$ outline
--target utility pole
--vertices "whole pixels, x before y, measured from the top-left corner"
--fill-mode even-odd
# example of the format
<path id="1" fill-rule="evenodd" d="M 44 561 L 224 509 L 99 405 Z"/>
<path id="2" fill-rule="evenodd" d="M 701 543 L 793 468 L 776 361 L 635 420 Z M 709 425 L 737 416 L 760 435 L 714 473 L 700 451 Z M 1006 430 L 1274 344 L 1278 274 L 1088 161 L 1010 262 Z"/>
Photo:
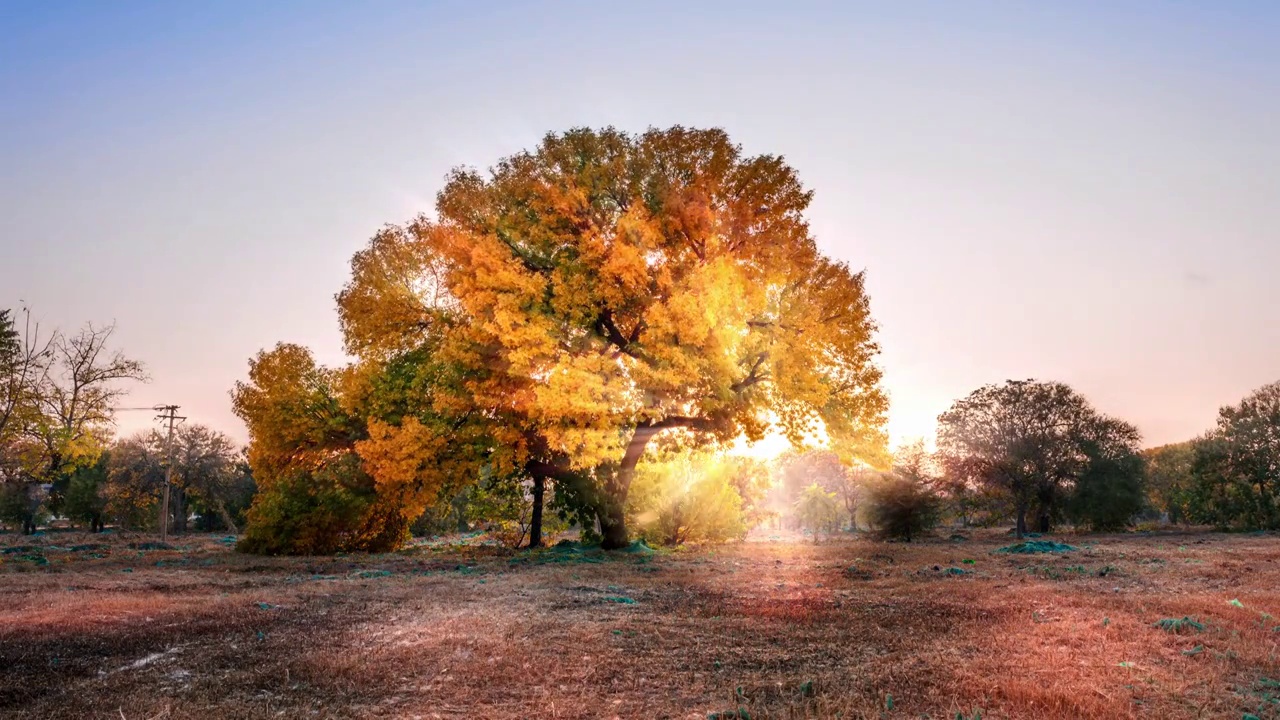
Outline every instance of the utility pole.
<path id="1" fill-rule="evenodd" d="M 160 536 L 161 542 L 166 542 L 168 535 L 168 524 L 170 508 L 170 490 L 174 460 L 174 428 L 177 421 L 187 419 L 183 417 L 175 416 L 179 406 L 175 405 L 158 406 L 154 409 L 164 412 L 156 418 L 168 422 L 167 445 L 167 463 L 160 510 Z"/>

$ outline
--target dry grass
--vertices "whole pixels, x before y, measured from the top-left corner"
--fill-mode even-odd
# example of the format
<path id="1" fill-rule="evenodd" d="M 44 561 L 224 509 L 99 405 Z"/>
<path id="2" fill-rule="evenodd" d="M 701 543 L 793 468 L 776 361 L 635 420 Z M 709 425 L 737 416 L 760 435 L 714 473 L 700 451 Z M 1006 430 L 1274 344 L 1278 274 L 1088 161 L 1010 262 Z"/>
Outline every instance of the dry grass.
<path id="1" fill-rule="evenodd" d="M 1280 614 L 1280 541 L 1275 536 L 1173 535 L 1066 538 L 1082 548 L 1066 555 L 993 555 L 1009 539 L 994 534 L 905 545 L 846 540 L 823 543 L 764 542 L 652 555 L 619 555 L 600 562 L 546 562 L 560 556 L 516 556 L 475 548 L 423 548 L 391 555 L 301 559 L 239 557 L 213 538 L 179 539 L 180 550 L 137 550 L 117 536 L 104 549 L 0 553 L 0 717 L 141 719 L 145 718 L 390 717 L 453 718 L 707 718 L 709 713 L 743 710 L 752 718 L 952 718 L 981 709 L 983 718 L 1203 718 L 1280 717 L 1278 649 Z M 1206 625 L 1172 634 L 1152 626 L 1158 619 L 1192 617 Z M 37 542 L 65 546 L 99 538 L 51 535 Z"/>

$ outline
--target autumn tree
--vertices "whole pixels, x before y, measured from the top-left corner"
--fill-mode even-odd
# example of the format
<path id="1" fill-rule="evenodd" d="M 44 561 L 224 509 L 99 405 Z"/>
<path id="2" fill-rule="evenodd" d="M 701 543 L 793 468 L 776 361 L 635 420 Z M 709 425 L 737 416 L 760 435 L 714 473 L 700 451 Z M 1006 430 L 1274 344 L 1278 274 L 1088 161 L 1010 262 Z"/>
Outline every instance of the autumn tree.
<path id="1" fill-rule="evenodd" d="M 957 402 L 939 417 L 938 445 L 945 469 L 953 481 L 988 485 L 1005 491 L 1014 503 L 1018 537 L 1027 531 L 1026 515 L 1033 507 L 1037 512 L 1037 529 L 1047 531 L 1055 514 L 1062 511 L 1067 492 L 1095 463 L 1137 453 L 1138 431 L 1131 425 L 1099 413 L 1079 394 L 1063 383 L 1024 380 L 984 386 Z"/>
<path id="2" fill-rule="evenodd" d="M 1280 381 L 1261 387 L 1237 404 L 1223 407 L 1219 412 L 1216 428 L 1195 444 L 1192 466 L 1194 502 L 1199 519 L 1224 527 L 1247 529 L 1280 529 Z"/>
<path id="3" fill-rule="evenodd" d="M 319 554 L 350 550 L 385 550 L 395 548 L 406 537 L 408 524 L 401 507 L 391 497 L 379 497 L 375 483 L 355 450 L 355 444 L 368 437 L 367 423 L 343 409 L 338 388 L 342 373 L 316 364 L 310 352 L 296 345 L 281 344 L 251 360 L 248 382 L 238 382 L 233 392 L 233 410 L 247 423 L 250 439 L 248 458 L 258 487 L 240 548 L 264 554 Z"/>
<path id="4" fill-rule="evenodd" d="M 499 474 L 525 474 L 585 504 L 602 529 L 606 548 L 628 542 L 624 508 L 635 469 L 653 437 L 674 432 L 690 448 L 740 437 L 757 440 L 773 425 L 795 441 L 822 432 L 849 458 L 882 447 L 884 404 L 863 276 L 819 253 L 803 216 L 812 196 L 780 156 L 747 156 L 721 131 L 676 127 L 639 134 L 581 129 L 547 136 L 538 148 L 501 160 L 487 173 L 457 169 L 437 198 L 436 216 L 385 229 L 353 261 L 353 279 L 337 299 L 348 349 L 359 358 L 360 374 L 371 379 L 414 356 L 422 374 L 398 407 L 369 422 L 370 439 L 359 452 L 379 485 L 417 499 L 483 464 Z"/>

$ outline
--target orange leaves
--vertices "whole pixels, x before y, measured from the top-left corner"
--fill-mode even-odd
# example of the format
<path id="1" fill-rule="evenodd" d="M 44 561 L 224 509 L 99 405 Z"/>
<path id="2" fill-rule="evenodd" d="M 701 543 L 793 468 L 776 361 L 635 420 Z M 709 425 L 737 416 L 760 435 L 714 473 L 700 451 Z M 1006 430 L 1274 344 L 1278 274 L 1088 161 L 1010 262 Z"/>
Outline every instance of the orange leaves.
<path id="1" fill-rule="evenodd" d="M 406 417 L 398 427 L 375 419 L 368 424 L 369 438 L 354 444 L 363 462 L 365 471 L 374 478 L 380 496 L 396 498 L 403 514 L 408 518 L 415 518 L 425 510 L 446 482 L 440 467 L 435 461 L 449 443 L 450 438 L 423 425 L 415 417 Z"/>

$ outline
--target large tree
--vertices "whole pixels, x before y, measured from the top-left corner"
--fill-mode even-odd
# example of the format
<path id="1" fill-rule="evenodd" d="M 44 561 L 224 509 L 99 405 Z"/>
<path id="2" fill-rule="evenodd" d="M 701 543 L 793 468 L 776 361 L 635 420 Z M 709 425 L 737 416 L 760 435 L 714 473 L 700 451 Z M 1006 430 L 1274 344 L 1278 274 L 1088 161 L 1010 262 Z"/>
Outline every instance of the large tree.
<path id="1" fill-rule="evenodd" d="M 1139 432 L 1132 425 L 1101 414 L 1082 396 L 1063 383 L 1030 380 L 1012 381 L 982 387 L 957 402 L 939 417 L 938 446 L 946 471 L 954 482 L 994 486 L 1008 493 L 1014 503 L 1018 537 L 1027 531 L 1026 515 L 1033 507 L 1037 512 L 1037 528 L 1047 532 L 1055 514 L 1063 509 L 1067 492 L 1090 470 L 1098 471 L 1100 462 L 1118 462 L 1138 453 Z"/>
<path id="2" fill-rule="evenodd" d="M 1280 381 L 1261 387 L 1236 405 L 1224 407 L 1220 410 L 1216 428 L 1196 443 L 1192 469 L 1194 481 L 1194 503 L 1200 519 L 1219 525 L 1255 529 L 1280 529 Z"/>
<path id="3" fill-rule="evenodd" d="M 674 430 L 690 445 L 759 438 L 774 426 L 796 441 L 823 432 L 846 457 L 875 452 L 882 446 L 885 399 L 880 390 L 872 323 L 861 275 L 819 253 L 803 215 L 812 196 L 780 156 L 746 156 L 722 131 L 673 128 L 632 135 L 618 131 L 579 129 L 546 137 L 536 150 L 503 159 L 487 173 L 457 169 L 437 199 L 437 215 L 380 233 L 368 251 L 380 258 L 373 273 L 360 267 L 340 300 L 349 345 L 373 361 L 428 345 L 453 371 L 443 413 L 490 422 L 509 467 L 571 485 L 587 478 L 606 547 L 619 547 L 628 540 L 623 509 L 635 468 L 653 437 Z M 435 441 L 409 420 L 389 421 L 381 432 L 389 442 L 408 433 L 418 446 Z"/>

